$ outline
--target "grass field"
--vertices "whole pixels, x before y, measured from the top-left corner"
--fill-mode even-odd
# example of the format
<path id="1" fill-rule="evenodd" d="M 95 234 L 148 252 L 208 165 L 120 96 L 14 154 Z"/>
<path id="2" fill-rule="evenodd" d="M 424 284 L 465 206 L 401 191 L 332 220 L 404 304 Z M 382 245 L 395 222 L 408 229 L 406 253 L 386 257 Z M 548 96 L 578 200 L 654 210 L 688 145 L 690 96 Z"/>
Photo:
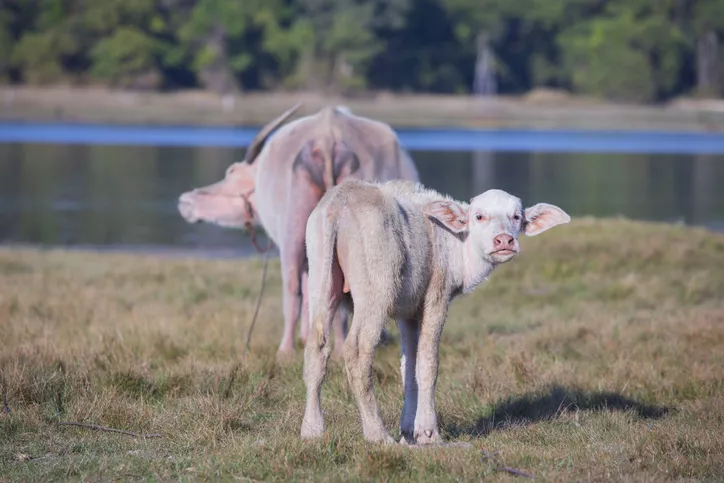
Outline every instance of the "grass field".
<path id="1" fill-rule="evenodd" d="M 539 237 L 522 240 L 523 255 L 497 270 L 484 287 L 454 302 L 443 336 L 437 400 L 442 434 L 448 442 L 470 442 L 470 447 L 407 448 L 364 444 L 359 417 L 340 362 L 333 362 L 322 393 L 328 430 L 321 442 L 305 443 L 298 438 L 304 402 L 301 350 L 291 362 L 277 363 L 275 353 L 282 329 L 278 261 L 271 262 L 269 283 L 247 364 L 241 362 L 245 333 L 253 311 L 262 267 L 261 260 L 221 261 L 75 252 L 0 249 L 0 379 L 10 412 L 0 413 L 0 481 L 117 480 L 349 480 L 502 481 L 522 479 L 500 468 L 511 467 L 543 481 L 720 481 L 724 472 L 724 236 L 698 229 L 616 220 L 580 219 Z M 398 339 L 378 351 L 375 364 L 376 389 L 385 422 L 395 436 L 402 403 Z M 161 437 L 147 439 L 56 424 L 62 420 L 89 423 L 140 433 L 159 433 Z"/>

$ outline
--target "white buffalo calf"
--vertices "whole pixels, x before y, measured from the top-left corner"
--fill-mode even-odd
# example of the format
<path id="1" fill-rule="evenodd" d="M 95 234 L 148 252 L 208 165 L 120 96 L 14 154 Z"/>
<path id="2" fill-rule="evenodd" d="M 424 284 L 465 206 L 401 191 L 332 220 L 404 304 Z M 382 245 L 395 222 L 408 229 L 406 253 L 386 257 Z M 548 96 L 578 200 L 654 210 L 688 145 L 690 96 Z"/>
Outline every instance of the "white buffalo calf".
<path id="1" fill-rule="evenodd" d="M 372 366 L 374 352 L 384 325 L 389 318 L 397 318 L 401 335 L 404 402 L 400 424 L 402 442 L 428 444 L 440 441 L 435 406 L 435 390 L 438 368 L 438 346 L 450 302 L 458 295 L 469 292 L 488 277 L 496 265 L 510 261 L 519 251 L 518 234 L 536 235 L 556 225 L 569 222 L 571 218 L 558 207 L 541 203 L 524 210 L 520 199 L 501 190 L 490 190 L 472 199 L 470 204 L 460 202 L 410 181 L 394 181 L 383 184 L 348 180 L 327 192 L 308 219 L 306 237 L 309 266 L 309 314 L 310 330 L 305 349 L 304 374 L 307 393 L 306 406 L 301 432 L 303 438 L 319 437 L 324 431 L 320 394 L 330 352 L 330 329 L 336 310 L 342 302 L 355 310 L 344 348 L 346 372 L 360 411 L 364 435 L 368 441 L 393 442 L 379 415 L 373 389 Z"/>

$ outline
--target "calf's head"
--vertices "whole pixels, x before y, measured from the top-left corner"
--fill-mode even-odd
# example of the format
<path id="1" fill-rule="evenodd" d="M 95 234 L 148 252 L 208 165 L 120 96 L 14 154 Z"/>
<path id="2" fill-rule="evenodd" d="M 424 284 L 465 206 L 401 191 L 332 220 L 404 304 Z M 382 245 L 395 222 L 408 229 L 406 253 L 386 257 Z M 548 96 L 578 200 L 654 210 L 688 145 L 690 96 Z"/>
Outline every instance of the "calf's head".
<path id="1" fill-rule="evenodd" d="M 206 222 L 229 228 L 242 228 L 260 224 L 257 215 L 254 194 L 256 165 L 245 162 L 238 162 L 229 166 L 223 179 L 219 182 L 183 193 L 178 199 L 178 210 L 188 223 Z"/>
<path id="2" fill-rule="evenodd" d="M 518 237 L 520 233 L 530 236 L 534 236 L 556 226 L 570 221 L 570 216 L 557 206 L 541 202 L 524 210 L 520 199 L 501 190 L 492 189 L 472 198 L 469 205 L 465 206 L 450 200 L 441 200 L 430 203 L 423 208 L 423 212 L 436 220 L 446 228 L 462 237 L 467 247 L 492 264 L 504 263 L 515 257 L 520 251 Z"/>

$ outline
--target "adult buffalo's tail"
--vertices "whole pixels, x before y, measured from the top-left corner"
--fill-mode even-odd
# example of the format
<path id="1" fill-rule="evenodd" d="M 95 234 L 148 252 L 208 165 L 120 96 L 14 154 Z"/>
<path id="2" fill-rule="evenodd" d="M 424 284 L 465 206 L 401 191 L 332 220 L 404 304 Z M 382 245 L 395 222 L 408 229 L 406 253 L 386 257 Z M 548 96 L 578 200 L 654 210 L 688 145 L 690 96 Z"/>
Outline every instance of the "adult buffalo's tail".
<path id="1" fill-rule="evenodd" d="M 336 139 L 335 132 L 335 124 L 334 120 L 335 114 L 335 109 L 331 107 L 326 107 L 322 114 L 322 122 L 324 126 L 324 140 L 322 146 L 321 152 L 323 160 L 323 182 L 325 191 L 329 191 L 335 184 L 334 167 L 334 147 Z"/>

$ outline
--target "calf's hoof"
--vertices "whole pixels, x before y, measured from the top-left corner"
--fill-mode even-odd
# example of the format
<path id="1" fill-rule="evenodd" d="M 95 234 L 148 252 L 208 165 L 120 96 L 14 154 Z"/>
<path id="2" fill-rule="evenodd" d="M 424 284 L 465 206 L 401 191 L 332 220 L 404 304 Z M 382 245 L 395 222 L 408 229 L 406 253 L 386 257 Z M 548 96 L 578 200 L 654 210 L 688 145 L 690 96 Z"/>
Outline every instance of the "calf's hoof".
<path id="1" fill-rule="evenodd" d="M 319 438 L 323 435 L 324 429 L 323 424 L 317 424 L 311 423 L 305 420 L 302 425 L 301 430 L 301 439 L 306 440 L 311 440 Z"/>
<path id="2" fill-rule="evenodd" d="M 396 444 L 396 442 L 384 428 L 379 428 L 377 429 L 364 431 L 365 440 L 371 443 Z"/>
<path id="3" fill-rule="evenodd" d="M 373 437 L 365 436 L 366 441 L 373 443 L 378 443 L 386 445 L 392 445 L 397 443 L 389 434 L 385 433 L 384 435 L 376 435 Z"/>
<path id="4" fill-rule="evenodd" d="M 442 442 L 442 439 L 439 433 L 436 429 L 428 429 L 420 431 L 415 431 L 415 443 L 421 445 L 425 445 L 438 444 Z"/>

